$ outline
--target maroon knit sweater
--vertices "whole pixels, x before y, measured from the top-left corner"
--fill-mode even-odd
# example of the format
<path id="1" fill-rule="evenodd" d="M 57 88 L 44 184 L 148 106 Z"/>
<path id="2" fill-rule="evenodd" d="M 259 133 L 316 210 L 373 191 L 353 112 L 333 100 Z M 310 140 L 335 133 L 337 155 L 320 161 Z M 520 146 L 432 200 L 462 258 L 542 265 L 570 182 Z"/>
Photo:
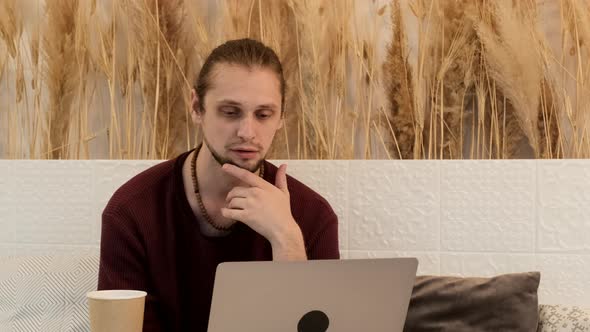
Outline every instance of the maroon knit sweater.
<path id="1" fill-rule="evenodd" d="M 230 235 L 218 238 L 206 237 L 200 233 L 198 222 L 191 209 L 185 194 L 182 177 L 182 166 L 190 151 L 175 159 L 161 163 L 137 175 L 116 191 L 103 211 L 98 289 L 128 289 L 145 290 L 147 294 L 144 321 L 144 331 L 206 331 L 208 322 L 216 266 L 221 262 L 232 261 L 272 260 L 271 246 L 267 240 L 240 222 Z M 304 238 L 308 259 L 339 259 L 337 218 L 327 201 L 309 188 L 291 177 L 287 177 L 292 215 L 300 227 Z M 273 184 L 277 168 L 265 161 L 265 180 Z"/>

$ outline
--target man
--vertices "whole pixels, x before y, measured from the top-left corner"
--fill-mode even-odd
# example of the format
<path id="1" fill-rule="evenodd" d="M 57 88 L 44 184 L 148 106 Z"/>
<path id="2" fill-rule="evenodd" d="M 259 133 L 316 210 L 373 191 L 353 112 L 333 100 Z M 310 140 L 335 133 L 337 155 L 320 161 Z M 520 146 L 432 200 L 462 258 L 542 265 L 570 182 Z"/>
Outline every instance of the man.
<path id="1" fill-rule="evenodd" d="M 244 39 L 227 42 L 214 50 L 205 61 L 192 94 L 192 121 L 202 129 L 204 143 L 197 148 L 147 170 L 132 179 L 117 190 L 103 211 L 100 266 L 98 289 L 134 289 L 148 291 L 143 331 L 206 331 L 207 327 L 216 266 L 223 261 L 338 259 L 337 218 L 327 201 L 304 185 L 286 174 L 286 164 L 278 168 L 264 160 L 276 132 L 283 125 L 285 85 L 281 64 L 273 50 L 256 41 Z M 244 287 L 248 287 L 248 281 L 244 279 Z"/>

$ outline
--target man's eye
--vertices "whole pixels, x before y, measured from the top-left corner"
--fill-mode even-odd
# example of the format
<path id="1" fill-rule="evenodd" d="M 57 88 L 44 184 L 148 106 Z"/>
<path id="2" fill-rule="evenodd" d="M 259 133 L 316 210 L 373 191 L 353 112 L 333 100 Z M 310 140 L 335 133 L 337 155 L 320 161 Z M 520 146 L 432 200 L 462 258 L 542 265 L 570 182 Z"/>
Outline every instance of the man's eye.
<path id="1" fill-rule="evenodd" d="M 271 117 L 272 116 L 272 112 L 261 112 L 257 114 L 257 117 L 260 119 L 266 119 Z"/>
<path id="2" fill-rule="evenodd" d="M 239 111 L 234 107 L 223 107 L 221 110 L 224 115 L 227 116 L 234 116 L 238 115 Z"/>

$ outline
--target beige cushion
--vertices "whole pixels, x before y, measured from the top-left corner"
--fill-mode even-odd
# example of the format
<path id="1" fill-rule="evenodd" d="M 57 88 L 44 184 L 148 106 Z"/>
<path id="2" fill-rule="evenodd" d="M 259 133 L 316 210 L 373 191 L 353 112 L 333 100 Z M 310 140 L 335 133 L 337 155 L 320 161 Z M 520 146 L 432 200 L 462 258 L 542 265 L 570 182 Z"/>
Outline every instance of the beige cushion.
<path id="1" fill-rule="evenodd" d="M 509 274 L 488 278 L 468 278 L 427 276 L 417 277 L 410 304 L 404 331 L 451 331 L 455 332 L 468 331 L 535 331 L 539 322 L 537 292 L 540 280 L 540 273 L 536 272 Z"/>
<path id="2" fill-rule="evenodd" d="M 590 309 L 586 309 L 573 306 L 551 305 L 540 305 L 539 307 L 540 323 L 538 328 L 538 332 L 590 332 Z"/>

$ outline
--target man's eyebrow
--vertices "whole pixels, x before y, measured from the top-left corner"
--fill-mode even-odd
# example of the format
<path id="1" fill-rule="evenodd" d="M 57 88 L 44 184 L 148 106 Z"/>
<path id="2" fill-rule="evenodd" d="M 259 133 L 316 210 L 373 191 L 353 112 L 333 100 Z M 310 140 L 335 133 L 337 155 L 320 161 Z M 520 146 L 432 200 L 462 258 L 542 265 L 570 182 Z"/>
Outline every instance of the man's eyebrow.
<path id="1" fill-rule="evenodd" d="M 274 103 L 270 103 L 268 104 L 262 104 L 257 106 L 257 108 L 262 109 L 274 109 L 272 110 L 279 108 Z"/>
<path id="2" fill-rule="evenodd" d="M 235 106 L 242 106 L 242 104 L 234 100 L 228 99 L 224 99 L 219 101 L 218 100 L 217 104 L 223 104 Z"/>
<path id="3" fill-rule="evenodd" d="M 242 106 L 242 103 L 239 102 L 231 99 L 223 99 L 219 101 L 218 100 L 217 104 L 221 104 L 233 106 Z M 278 109 L 278 106 L 274 103 L 269 103 L 265 104 L 257 105 L 256 109 L 274 109 L 272 110 Z"/>

